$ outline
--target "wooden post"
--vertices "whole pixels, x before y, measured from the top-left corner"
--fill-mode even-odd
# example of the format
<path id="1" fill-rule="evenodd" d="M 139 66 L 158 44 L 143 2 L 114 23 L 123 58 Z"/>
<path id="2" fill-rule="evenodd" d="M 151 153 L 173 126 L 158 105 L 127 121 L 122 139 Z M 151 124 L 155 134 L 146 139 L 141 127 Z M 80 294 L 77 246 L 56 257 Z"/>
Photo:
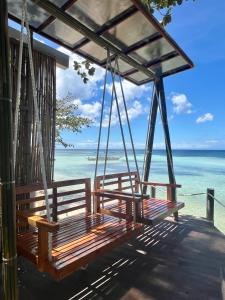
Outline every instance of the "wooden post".
<path id="1" fill-rule="evenodd" d="M 206 218 L 213 223 L 214 223 L 214 189 L 209 188 L 207 189 L 206 202 Z"/>
<path id="2" fill-rule="evenodd" d="M 136 220 L 138 223 L 141 219 L 142 214 L 142 210 L 141 199 L 137 199 L 133 202 L 135 202 L 135 208 L 136 216 Z"/>
<path id="3" fill-rule="evenodd" d="M 91 182 L 90 178 L 86 179 L 85 180 L 85 188 L 86 204 L 86 214 L 90 214 L 91 212 Z"/>
<path id="4" fill-rule="evenodd" d="M 151 198 L 156 198 L 156 187 L 152 186 L 151 187 Z"/>
<path id="5" fill-rule="evenodd" d="M 55 222 L 57 222 L 58 218 L 58 210 L 57 195 L 57 187 L 53 187 L 53 200 L 52 205 L 53 203 L 52 212 L 52 220 Z"/>
<path id="6" fill-rule="evenodd" d="M 152 156 L 153 146 L 154 137 L 156 120 L 157 116 L 158 103 L 157 98 L 156 89 L 155 91 L 152 98 L 151 109 L 149 117 L 149 126 L 147 140 L 147 145 L 145 163 L 143 173 L 144 174 L 143 179 L 144 181 L 148 182 L 150 170 Z M 147 186 L 144 186 L 143 189 L 143 193 L 146 194 L 147 192 Z"/>
<path id="7" fill-rule="evenodd" d="M 164 87 L 163 80 L 164 79 L 160 78 L 156 81 L 156 91 L 158 94 L 158 100 L 160 101 L 159 105 L 161 106 L 161 113 L 162 123 L 164 131 L 166 149 L 167 159 L 168 172 L 169 180 L 170 184 L 176 184 L 175 175 L 174 176 L 173 160 L 172 151 L 170 137 L 169 128 L 167 118 L 167 114 L 166 101 Z M 171 188 L 171 193 L 170 200 L 172 201 L 176 201 L 176 188 Z M 174 212 L 174 217 L 175 221 L 178 221 L 178 212 Z"/>
<path id="8" fill-rule="evenodd" d="M 95 196 L 93 198 L 94 202 L 93 200 L 94 213 L 99 213 L 100 211 L 100 196 L 93 195 Z M 101 185 L 100 186 L 100 181 L 95 179 L 94 186 L 94 191 L 96 191 L 100 189 Z"/>
<path id="9" fill-rule="evenodd" d="M 48 250 L 49 252 L 48 245 L 48 231 L 40 226 L 39 228 L 38 226 L 38 267 L 39 271 L 43 272 L 46 271 L 46 267 L 48 264 L 49 257 Z"/>
<path id="10" fill-rule="evenodd" d="M 13 161 L 13 146 L 12 123 L 12 111 L 11 88 L 10 71 L 9 52 L 8 29 L 8 17 L 7 0 L 1 0 L 0 3 L 0 140 L 0 180 L 2 187 L 1 197 L 2 197 L 2 246 L 2 255 L 3 261 L 2 265 L 3 281 L 3 298 L 9 300 L 14 300 L 18 299 L 17 280 L 17 263 L 16 240 L 16 213 L 15 190 L 14 164 Z"/>
<path id="11" fill-rule="evenodd" d="M 137 193 L 139 192 L 139 184 L 138 175 L 135 171 L 134 183 L 135 189 L 134 188 L 136 194 Z"/>

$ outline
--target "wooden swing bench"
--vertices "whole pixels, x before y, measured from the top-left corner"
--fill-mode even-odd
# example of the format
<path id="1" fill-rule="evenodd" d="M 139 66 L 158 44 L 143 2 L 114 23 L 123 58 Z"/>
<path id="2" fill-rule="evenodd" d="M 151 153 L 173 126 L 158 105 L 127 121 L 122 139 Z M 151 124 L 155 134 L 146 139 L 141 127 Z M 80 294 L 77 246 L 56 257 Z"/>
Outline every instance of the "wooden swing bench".
<path id="1" fill-rule="evenodd" d="M 99 256 L 119 245 L 127 239 L 141 232 L 143 225 L 134 222 L 101 213 L 92 213 L 90 178 L 83 179 L 53 182 L 48 186 L 49 190 L 49 198 L 51 205 L 53 222 L 49 223 L 46 218 L 46 207 L 43 203 L 45 197 L 41 193 L 43 186 L 39 185 L 24 186 L 16 188 L 17 200 L 17 245 L 18 253 L 37 265 L 38 269 L 43 272 L 47 272 L 57 280 L 61 280 L 83 266 L 94 260 Z M 50 252 L 48 240 L 49 232 L 52 236 L 52 248 Z M 49 259 L 49 251 L 51 255 L 51 259 Z"/>
<path id="2" fill-rule="evenodd" d="M 142 182 L 143 186 L 166 187 L 167 191 L 167 198 L 163 199 L 144 195 L 143 200 L 142 199 L 142 195 L 138 193 L 138 176 L 137 172 L 132 172 L 131 175 L 132 186 L 135 193 L 135 201 L 130 191 L 131 187 L 129 173 L 119 173 L 102 176 L 97 176 L 95 182 L 95 204 L 96 202 L 95 212 L 98 212 L 130 220 L 131 220 L 135 210 L 137 221 L 147 225 L 156 225 L 165 218 L 177 212 L 184 207 L 184 203 L 170 200 L 174 189 L 182 187 L 181 185 L 149 182 Z M 135 202 L 135 208 L 134 210 L 133 202 Z M 141 213 L 143 204 L 143 214 Z M 103 187 L 103 179 L 104 181 L 104 190 Z"/>

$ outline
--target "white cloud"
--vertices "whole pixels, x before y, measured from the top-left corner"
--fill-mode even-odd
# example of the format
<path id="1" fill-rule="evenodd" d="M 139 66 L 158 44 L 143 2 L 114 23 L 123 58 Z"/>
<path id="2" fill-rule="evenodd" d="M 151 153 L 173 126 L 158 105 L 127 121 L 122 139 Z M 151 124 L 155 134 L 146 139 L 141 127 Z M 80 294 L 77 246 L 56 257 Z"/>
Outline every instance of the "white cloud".
<path id="1" fill-rule="evenodd" d="M 146 113 L 146 107 L 141 103 L 140 99 L 144 93 L 150 91 L 150 87 L 145 85 L 141 86 L 137 86 L 125 80 L 122 81 L 125 99 L 126 103 L 128 116 L 130 121 L 136 118 L 142 114 Z M 117 97 L 119 106 L 122 123 L 126 123 L 126 114 L 124 106 L 123 101 L 122 93 L 120 83 L 119 81 L 115 81 L 115 88 L 117 93 Z M 111 124 L 113 125 L 117 125 L 119 121 L 118 116 L 116 101 L 114 100 L 112 111 Z M 103 121 L 103 126 L 106 127 L 108 126 L 109 118 L 109 109 L 108 107 L 107 113 L 104 118 Z M 111 96 L 113 86 L 112 83 L 106 85 L 106 89 L 109 95 Z"/>
<path id="2" fill-rule="evenodd" d="M 69 93 L 74 100 L 74 104 L 78 104 L 78 112 L 82 116 L 95 120 L 95 125 L 98 125 L 101 109 L 101 101 L 95 101 L 91 103 L 85 103 L 85 101 L 97 96 L 96 95 L 99 90 L 99 83 L 103 80 L 105 73 L 105 69 L 95 66 L 96 69 L 95 74 L 85 85 L 80 77 L 73 68 L 73 64 L 74 60 L 81 61 L 84 59 L 62 47 L 57 49 L 70 56 L 69 65 L 69 69 L 63 70 L 57 67 L 57 96 L 60 98 L 66 97 Z M 142 114 L 146 113 L 146 108 L 140 101 L 144 93 L 148 92 L 150 93 L 151 88 L 149 85 L 137 86 L 127 80 L 123 80 L 122 83 L 126 101 L 128 115 L 130 120 L 134 119 Z M 104 113 L 103 126 L 106 127 L 108 126 L 110 100 L 112 91 L 112 83 L 108 83 L 106 86 L 107 95 L 106 100 L 106 107 Z M 119 104 L 121 118 L 123 123 L 126 123 L 126 114 L 124 109 L 121 89 L 119 81 L 115 81 L 115 85 Z M 118 118 L 116 102 L 114 101 L 112 111 L 112 125 L 118 125 Z M 100 89 L 104 89 L 101 86 Z"/>
<path id="3" fill-rule="evenodd" d="M 69 93 L 72 97 L 84 100 L 93 97 L 97 92 L 98 88 L 97 83 L 103 79 L 105 73 L 104 69 L 94 65 L 96 70 L 94 76 L 90 79 L 86 85 L 81 78 L 76 72 L 73 67 L 74 60 L 79 61 L 83 61 L 84 59 L 77 55 L 62 47 L 58 47 L 60 48 L 56 49 L 68 55 L 69 55 L 69 68 L 65 70 L 57 68 L 56 72 L 57 88 L 57 97 L 61 98 L 66 97 Z"/>
<path id="4" fill-rule="evenodd" d="M 206 122 L 213 121 L 214 117 L 211 113 L 207 113 L 201 116 L 196 119 L 196 123 L 202 123 Z"/>
<path id="5" fill-rule="evenodd" d="M 78 105 L 78 114 L 79 112 L 81 116 L 89 118 L 92 120 L 96 120 L 100 115 L 101 107 L 101 103 L 97 101 L 90 103 L 83 103 L 83 101 L 79 99 L 76 99 L 73 101 L 75 105 Z"/>
<path id="6" fill-rule="evenodd" d="M 171 99 L 173 106 L 173 112 L 177 114 L 191 114 L 192 112 L 192 106 L 191 102 L 190 102 L 185 94 L 173 94 L 171 98 Z"/>
<path id="7" fill-rule="evenodd" d="M 136 98 L 140 99 L 141 96 L 146 92 L 150 92 L 151 89 L 149 85 L 145 85 L 139 86 L 135 85 L 132 83 L 126 80 L 122 80 L 123 89 L 126 101 L 128 101 L 132 100 Z M 118 98 L 122 98 L 122 94 L 119 81 L 115 81 L 115 86 Z M 112 84 L 107 84 L 106 87 L 109 94 L 111 94 L 112 88 Z"/>

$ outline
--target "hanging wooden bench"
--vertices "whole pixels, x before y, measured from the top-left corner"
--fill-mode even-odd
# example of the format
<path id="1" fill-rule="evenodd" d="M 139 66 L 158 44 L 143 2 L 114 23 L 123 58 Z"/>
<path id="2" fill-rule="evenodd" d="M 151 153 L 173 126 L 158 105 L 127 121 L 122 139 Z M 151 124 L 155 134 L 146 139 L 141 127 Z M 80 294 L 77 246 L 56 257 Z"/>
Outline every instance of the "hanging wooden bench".
<path id="1" fill-rule="evenodd" d="M 125 241 L 127 239 L 141 232 L 143 225 L 136 223 L 123 219 L 99 213 L 92 213 L 90 179 L 86 178 L 84 179 L 54 182 L 49 185 L 49 193 L 50 205 L 54 222 L 49 223 L 46 219 L 46 207 L 43 203 L 45 197 L 41 193 L 43 186 L 39 185 L 35 185 L 20 187 L 16 188 L 17 198 L 17 243 L 18 253 L 37 265 L 38 269 L 41 271 L 50 273 L 56 280 L 60 280 L 71 274 L 76 270 L 94 260 L 99 256 Z M 52 240 L 51 261 L 49 257 L 48 237 L 50 232 L 52 236 Z"/>
<path id="2" fill-rule="evenodd" d="M 132 201 L 133 197 L 131 193 L 131 187 L 129 173 L 119 173 L 102 176 L 97 176 L 95 182 L 95 202 L 96 204 L 95 211 L 114 216 L 130 220 L 130 215 L 136 213 L 137 220 L 143 224 L 154 225 L 158 223 L 168 216 L 172 215 L 185 206 L 184 203 L 171 200 L 171 196 L 174 189 L 181 187 L 180 185 L 168 184 L 163 183 L 143 182 L 143 185 L 158 187 L 156 186 L 166 187 L 167 191 L 167 199 L 162 199 L 154 197 L 144 197 L 143 200 L 140 194 L 138 194 L 138 179 L 137 172 L 132 172 L 131 175 L 133 189 L 135 193 L 135 201 Z M 134 210 L 133 202 L 135 202 L 136 209 Z M 129 202 L 129 209 L 127 206 L 127 202 Z M 103 178 L 104 180 L 104 190 L 103 187 Z M 143 206 L 143 216 L 142 213 L 142 204 Z"/>

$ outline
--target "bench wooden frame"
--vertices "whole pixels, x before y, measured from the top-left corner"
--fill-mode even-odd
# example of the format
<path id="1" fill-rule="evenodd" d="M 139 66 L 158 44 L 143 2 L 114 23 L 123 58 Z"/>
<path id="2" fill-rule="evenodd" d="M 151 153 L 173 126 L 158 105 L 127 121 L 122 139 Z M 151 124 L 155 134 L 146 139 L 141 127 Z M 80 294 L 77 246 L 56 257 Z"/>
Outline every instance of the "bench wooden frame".
<path id="1" fill-rule="evenodd" d="M 48 185 L 50 191 L 49 196 L 51 204 L 53 222 L 49 223 L 46 219 L 46 208 L 43 204 L 44 196 L 39 193 L 33 194 L 44 189 L 42 185 L 32 185 L 21 187 L 17 187 L 16 191 L 17 197 L 17 245 L 18 253 L 35 263 L 40 271 L 50 273 L 57 280 L 61 280 L 83 266 L 94 260 L 101 255 L 133 236 L 141 232 L 143 228 L 142 224 L 135 223 L 131 220 L 119 219 L 112 216 L 106 216 L 100 213 L 92 213 L 91 196 L 91 182 L 88 177 L 83 179 L 53 182 Z M 49 236 L 53 237 L 52 238 L 51 260 L 49 257 Z M 58 189 L 67 187 L 67 191 L 61 191 Z M 62 218 L 62 216 L 68 213 L 72 215 Z M 72 199 L 60 199 L 63 197 L 72 197 Z"/>
<path id="2" fill-rule="evenodd" d="M 155 188 L 159 186 L 167 189 L 167 195 L 166 199 L 157 199 L 155 195 L 155 189 L 154 192 L 154 196 L 152 197 L 140 199 L 140 195 L 133 198 L 132 194 L 124 192 L 124 190 L 131 190 L 130 184 L 123 186 L 123 182 L 129 183 L 129 173 L 117 173 L 115 174 L 106 175 L 105 178 L 102 176 L 97 176 L 95 182 L 95 190 L 94 194 L 96 206 L 94 211 L 124 218 L 131 218 L 127 214 L 128 208 L 129 206 L 129 211 L 132 211 L 132 216 L 136 213 L 136 219 L 143 224 L 151 225 L 155 225 L 168 216 L 177 213 L 180 209 L 184 207 L 184 203 L 176 201 L 176 189 L 181 187 L 181 185 L 173 184 L 150 182 L 142 182 L 142 185 L 150 186 Z M 136 172 L 132 172 L 132 183 L 135 193 L 138 193 L 138 177 Z M 103 184 L 103 178 L 104 180 L 104 187 Z M 141 210 L 143 205 L 143 211 Z"/>

